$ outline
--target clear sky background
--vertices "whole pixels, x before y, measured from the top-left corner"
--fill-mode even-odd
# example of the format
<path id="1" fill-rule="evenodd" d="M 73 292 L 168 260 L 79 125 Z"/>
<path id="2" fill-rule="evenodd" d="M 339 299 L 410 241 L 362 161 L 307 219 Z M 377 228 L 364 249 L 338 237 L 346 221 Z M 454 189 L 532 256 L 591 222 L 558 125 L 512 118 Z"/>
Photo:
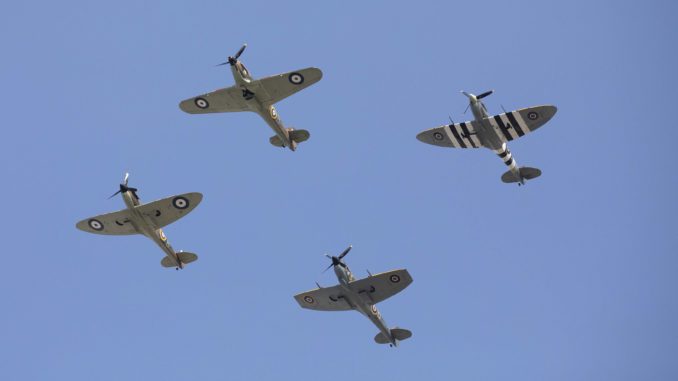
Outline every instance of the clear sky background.
<path id="1" fill-rule="evenodd" d="M 0 13 L 2 166 L 2 305 L 0 309 L 0 380 L 349 380 L 678 380 L 678 268 L 676 142 L 677 37 L 675 2 L 583 1 L 370 2 L 77 1 L 5 2 Z M 255 113 L 187 115 L 177 107 L 180 100 L 234 83 L 228 68 L 216 66 L 246 42 L 250 45 L 241 58 L 256 78 L 316 65 L 325 72 L 322 81 L 280 103 L 277 108 L 285 124 L 310 130 L 311 138 L 294 153 L 269 145 L 272 132 Z M 415 140 L 419 131 L 471 117 L 460 89 L 477 93 L 494 88 L 485 103 L 491 112 L 543 104 L 556 104 L 558 114 L 538 131 L 509 145 L 519 164 L 542 168 L 543 176 L 521 187 L 500 182 L 505 166 L 491 151 L 442 149 Z M 394 349 L 373 343 L 377 329 L 356 312 L 326 313 L 301 309 L 291 296 L 315 286 L 336 284 L 323 253 L 337 254 L 351 243 L 355 247 L 346 260 L 357 275 L 407 267 L 415 280 L 408 289 L 379 305 L 387 323 L 413 330 L 413 337 Z M 108 200 L 128 170 L 143 202 L 190 191 L 203 192 L 205 201 L 187 217 L 164 229 L 175 248 L 196 252 L 201 258 L 180 272 L 160 267 L 161 250 L 141 236 L 116 237 L 89 235 L 74 228 L 78 220 L 124 207 L 120 198 Z"/>

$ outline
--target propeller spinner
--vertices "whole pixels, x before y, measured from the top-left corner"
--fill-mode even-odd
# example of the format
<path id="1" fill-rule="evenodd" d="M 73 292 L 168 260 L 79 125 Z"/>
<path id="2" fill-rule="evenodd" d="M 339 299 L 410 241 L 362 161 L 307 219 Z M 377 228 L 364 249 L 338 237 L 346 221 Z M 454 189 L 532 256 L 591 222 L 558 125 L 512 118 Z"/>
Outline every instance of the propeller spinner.
<path id="1" fill-rule="evenodd" d="M 466 109 L 465 108 L 464 115 L 468 110 L 469 108 L 472 103 L 475 103 L 481 99 L 486 97 L 492 94 L 494 90 L 490 90 L 477 95 L 477 96 L 473 94 L 465 92 L 466 91 L 461 91 L 461 93 L 468 97 L 470 102 Z"/>
<path id="2" fill-rule="evenodd" d="M 247 46 L 246 42 L 238 51 L 234 56 L 229 56 L 227 61 L 224 62 L 217 65 L 218 66 L 222 66 L 228 64 L 232 65 L 231 66 L 235 65 L 238 59 L 242 53 L 243 53 Z"/>
<path id="3" fill-rule="evenodd" d="M 109 199 L 113 198 L 115 196 L 120 193 L 130 191 L 134 194 L 134 196 L 138 198 L 137 194 L 136 196 L 137 189 L 132 187 L 128 187 L 128 185 L 129 173 L 126 173 L 124 177 L 123 184 L 122 182 L 119 186 L 119 190 L 109 197 Z"/>

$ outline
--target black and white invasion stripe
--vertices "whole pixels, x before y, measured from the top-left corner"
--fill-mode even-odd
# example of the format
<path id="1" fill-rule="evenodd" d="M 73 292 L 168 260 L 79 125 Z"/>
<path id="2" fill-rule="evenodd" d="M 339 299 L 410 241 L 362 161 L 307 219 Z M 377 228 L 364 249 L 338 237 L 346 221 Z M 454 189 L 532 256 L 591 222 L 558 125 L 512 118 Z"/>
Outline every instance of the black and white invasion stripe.
<path id="1" fill-rule="evenodd" d="M 506 141 L 510 141 L 523 136 L 531 131 L 528 126 L 518 111 L 512 111 L 510 112 L 493 116 L 488 119 L 492 126 L 499 130 L 502 138 Z"/>
<path id="2" fill-rule="evenodd" d="M 464 123 L 452 124 L 442 127 L 454 147 L 461 148 L 480 148 L 482 145 L 476 135 L 471 122 L 462 122 Z"/>
<path id="3" fill-rule="evenodd" d="M 504 164 L 508 166 L 510 170 L 514 172 L 518 170 L 517 164 L 513 158 L 511 153 L 506 144 L 503 144 L 502 148 L 497 150 L 495 150 L 495 153 L 503 160 Z"/>

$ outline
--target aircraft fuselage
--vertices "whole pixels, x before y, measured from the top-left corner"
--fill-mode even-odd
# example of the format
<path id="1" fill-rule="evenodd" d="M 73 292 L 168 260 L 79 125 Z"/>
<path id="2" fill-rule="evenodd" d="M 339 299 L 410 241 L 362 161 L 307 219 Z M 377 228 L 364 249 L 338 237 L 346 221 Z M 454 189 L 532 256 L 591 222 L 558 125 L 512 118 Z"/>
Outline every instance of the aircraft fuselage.
<path id="1" fill-rule="evenodd" d="M 284 126 L 274 106 L 267 102 L 263 102 L 257 97 L 257 93 L 265 90 L 253 84 L 251 75 L 239 59 L 235 64 L 231 65 L 231 70 L 236 84 L 242 91 L 242 95 L 251 111 L 256 112 L 269 126 L 281 140 L 284 146 L 290 148 L 293 152 L 297 146 L 297 142 L 290 139 L 289 132 Z"/>
<path id="2" fill-rule="evenodd" d="M 155 242 L 165 253 L 169 257 L 173 260 L 178 268 L 183 268 L 183 264 L 179 259 L 176 253 L 168 241 L 162 229 L 156 226 L 152 220 L 143 214 L 139 212 L 138 208 L 141 204 L 140 201 L 133 192 L 129 190 L 121 193 L 124 202 L 132 217 L 130 222 L 140 234 L 142 234 Z"/>
<path id="3" fill-rule="evenodd" d="M 368 293 L 360 293 L 352 288 L 350 283 L 356 280 L 347 265 L 346 267 L 338 265 L 333 268 L 339 281 L 339 285 L 343 289 L 345 293 L 344 297 L 347 303 L 353 308 L 368 318 L 390 342 L 392 346 L 397 346 L 397 342 L 391 332 L 375 304 L 370 302 L 370 297 Z"/>
<path id="4" fill-rule="evenodd" d="M 493 126 L 488 121 L 489 116 L 486 111 L 485 107 L 479 99 L 470 98 L 470 107 L 473 113 L 477 125 L 477 129 L 476 133 L 482 145 L 494 151 L 505 164 L 516 179 L 518 179 L 520 185 L 524 184 L 524 179 L 521 174 L 518 166 L 506 144 L 501 138 L 498 129 Z"/>

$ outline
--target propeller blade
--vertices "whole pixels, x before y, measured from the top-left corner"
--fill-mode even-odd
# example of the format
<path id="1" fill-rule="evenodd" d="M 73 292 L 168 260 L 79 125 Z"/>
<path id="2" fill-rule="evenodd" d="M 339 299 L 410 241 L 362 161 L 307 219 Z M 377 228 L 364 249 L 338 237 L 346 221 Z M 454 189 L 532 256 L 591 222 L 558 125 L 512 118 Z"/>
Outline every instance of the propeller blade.
<path id="1" fill-rule="evenodd" d="M 470 106 L 470 102 L 469 105 L 468 104 L 465 110 L 464 113 L 465 115 L 468 110 Z"/>
<path id="2" fill-rule="evenodd" d="M 215 65 L 216 66 L 223 66 L 231 63 L 229 61 L 225 61 L 225 62 Z"/>
<path id="3" fill-rule="evenodd" d="M 347 255 L 350 250 L 352 249 L 352 245 L 348 245 L 350 246 L 342 252 L 338 257 L 338 259 L 342 259 L 345 255 Z"/>
<path id="4" fill-rule="evenodd" d="M 234 58 L 236 59 L 240 58 L 239 57 L 243 52 L 247 46 L 246 42 L 235 55 Z"/>
<path id="5" fill-rule="evenodd" d="M 470 99 L 473 95 L 464 91 L 461 91 L 461 93 Z"/>
<path id="6" fill-rule="evenodd" d="M 477 96 L 476 95 L 476 99 L 481 99 L 492 94 L 493 92 L 493 90 L 489 90 L 491 91 L 487 91 Z"/>
<path id="7" fill-rule="evenodd" d="M 116 192 L 107 199 L 109 199 L 113 198 L 115 196 L 120 193 L 121 193 L 121 190 L 119 190 Z"/>
<path id="8" fill-rule="evenodd" d="M 324 273 L 328 270 L 334 266 L 334 264 L 330 264 L 327 268 L 322 271 L 322 273 Z"/>

